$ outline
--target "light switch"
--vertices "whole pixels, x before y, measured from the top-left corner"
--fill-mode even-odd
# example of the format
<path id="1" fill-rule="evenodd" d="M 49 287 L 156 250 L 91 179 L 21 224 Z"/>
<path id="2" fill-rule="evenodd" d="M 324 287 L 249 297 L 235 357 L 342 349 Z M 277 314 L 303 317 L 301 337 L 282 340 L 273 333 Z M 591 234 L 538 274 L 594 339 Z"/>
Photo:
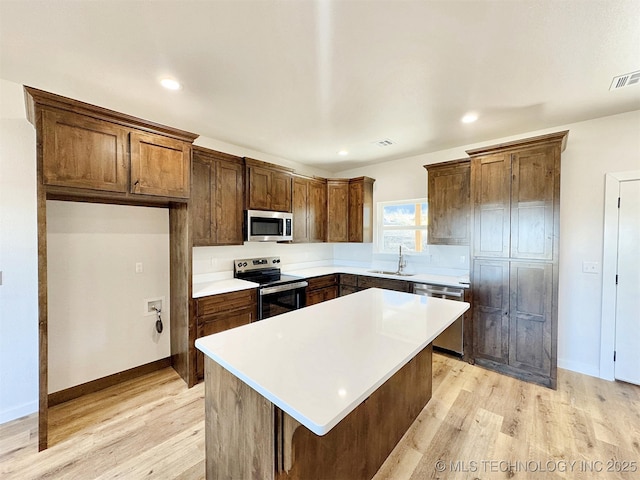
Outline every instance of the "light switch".
<path id="1" fill-rule="evenodd" d="M 0 287 L 2 284 L 2 271 L 0 271 Z"/>
<path id="2" fill-rule="evenodd" d="M 143 273 L 143 265 L 141 262 L 137 262 L 135 265 L 135 273 Z"/>
<path id="3" fill-rule="evenodd" d="M 591 273 L 595 274 L 599 273 L 600 269 L 599 268 L 599 262 L 593 262 L 583 261 L 582 265 L 582 269 L 583 273 Z"/>

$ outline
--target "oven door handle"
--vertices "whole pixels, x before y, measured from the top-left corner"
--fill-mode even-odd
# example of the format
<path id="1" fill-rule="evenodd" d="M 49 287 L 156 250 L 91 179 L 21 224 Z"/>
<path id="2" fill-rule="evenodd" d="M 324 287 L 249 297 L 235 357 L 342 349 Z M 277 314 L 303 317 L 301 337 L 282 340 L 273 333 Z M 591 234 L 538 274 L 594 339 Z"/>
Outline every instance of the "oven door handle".
<path id="1" fill-rule="evenodd" d="M 270 294 L 303 288 L 309 285 L 307 281 L 299 281 L 301 282 L 290 283 L 281 285 L 277 285 L 269 287 L 260 288 L 259 291 L 260 296 L 268 295 Z"/>

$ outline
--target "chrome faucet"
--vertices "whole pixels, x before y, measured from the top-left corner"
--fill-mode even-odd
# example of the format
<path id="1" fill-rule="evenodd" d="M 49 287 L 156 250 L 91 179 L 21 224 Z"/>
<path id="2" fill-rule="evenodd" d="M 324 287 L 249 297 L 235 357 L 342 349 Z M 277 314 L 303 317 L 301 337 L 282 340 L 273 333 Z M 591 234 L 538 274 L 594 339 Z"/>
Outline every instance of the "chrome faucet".
<path id="1" fill-rule="evenodd" d="M 399 254 L 397 274 L 404 274 L 404 269 L 407 265 L 407 263 L 403 256 L 402 251 L 402 245 L 400 245 L 399 248 Z"/>

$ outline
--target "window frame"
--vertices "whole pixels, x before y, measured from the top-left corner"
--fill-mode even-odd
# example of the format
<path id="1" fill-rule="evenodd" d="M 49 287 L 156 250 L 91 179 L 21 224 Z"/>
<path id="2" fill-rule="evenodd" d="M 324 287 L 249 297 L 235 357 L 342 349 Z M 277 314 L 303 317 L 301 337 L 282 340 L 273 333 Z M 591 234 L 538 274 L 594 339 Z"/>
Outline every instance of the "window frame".
<path id="1" fill-rule="evenodd" d="M 396 254 L 397 252 L 384 249 L 384 233 L 390 231 L 413 231 L 420 232 L 422 242 L 418 242 L 418 236 L 416 236 L 416 250 L 409 251 L 412 254 L 419 255 L 428 253 L 422 247 L 422 243 L 426 241 L 427 237 L 428 219 L 428 201 L 426 197 L 420 198 L 406 199 L 376 202 L 376 227 L 375 247 L 376 253 L 385 254 Z M 424 224 L 420 225 L 384 226 L 383 216 L 384 208 L 388 206 L 401 205 L 410 205 L 412 204 L 416 205 L 421 204 L 426 204 L 426 211 L 424 217 Z"/>

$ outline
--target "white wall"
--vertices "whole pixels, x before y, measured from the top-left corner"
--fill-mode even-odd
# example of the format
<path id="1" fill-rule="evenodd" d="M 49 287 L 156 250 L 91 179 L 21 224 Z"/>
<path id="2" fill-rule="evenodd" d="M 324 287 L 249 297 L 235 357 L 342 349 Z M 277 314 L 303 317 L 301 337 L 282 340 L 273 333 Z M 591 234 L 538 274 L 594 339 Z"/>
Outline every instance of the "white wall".
<path id="1" fill-rule="evenodd" d="M 316 175 L 322 177 L 330 177 L 331 175 L 328 171 L 309 166 L 293 161 L 268 154 L 263 153 L 243 147 L 238 146 L 206 137 L 201 136 L 194 141 L 194 145 L 200 146 L 221 152 L 241 157 L 246 157 L 287 167 L 294 169 L 296 173 L 311 176 Z"/>
<path id="2" fill-rule="evenodd" d="M 0 423 L 37 411 L 38 391 L 37 244 L 35 145 L 35 131 L 25 118 L 24 105 L 21 85 L 0 80 L 0 270 L 2 274 L 2 283 L 0 287 Z"/>
<path id="3" fill-rule="evenodd" d="M 333 251 L 332 244 L 323 243 L 313 244 L 280 244 L 272 242 L 248 242 L 243 245 L 235 246 L 197 247 L 193 248 L 193 275 L 200 275 L 221 272 L 233 272 L 233 259 L 251 258 L 263 256 L 280 256 L 283 264 L 289 266 L 293 265 L 302 268 L 316 264 L 331 264 L 333 257 Z"/>
<path id="4" fill-rule="evenodd" d="M 582 273 L 582 261 L 595 261 L 602 265 L 604 194 L 604 173 L 634 170 L 640 168 L 640 110 L 627 113 L 541 130 L 437 152 L 340 172 L 343 177 L 366 175 L 376 179 L 374 186 L 374 201 L 383 201 L 417 197 L 426 193 L 426 175 L 422 165 L 467 157 L 465 150 L 563 130 L 570 130 L 566 149 L 562 156 L 561 175 L 561 212 L 558 361 L 560 367 L 599 377 L 601 321 L 601 274 Z M 614 352 L 603 352 L 608 355 Z"/>
<path id="5" fill-rule="evenodd" d="M 168 209 L 85 203 L 47 201 L 47 226 L 49 366 L 49 393 L 61 390 L 170 356 L 169 301 L 169 242 Z M 164 327 L 162 334 L 158 334 L 155 329 L 156 315 L 145 315 L 145 299 L 164 298 L 162 316 Z M 136 263 L 142 263 L 143 273 L 136 273 Z"/>

